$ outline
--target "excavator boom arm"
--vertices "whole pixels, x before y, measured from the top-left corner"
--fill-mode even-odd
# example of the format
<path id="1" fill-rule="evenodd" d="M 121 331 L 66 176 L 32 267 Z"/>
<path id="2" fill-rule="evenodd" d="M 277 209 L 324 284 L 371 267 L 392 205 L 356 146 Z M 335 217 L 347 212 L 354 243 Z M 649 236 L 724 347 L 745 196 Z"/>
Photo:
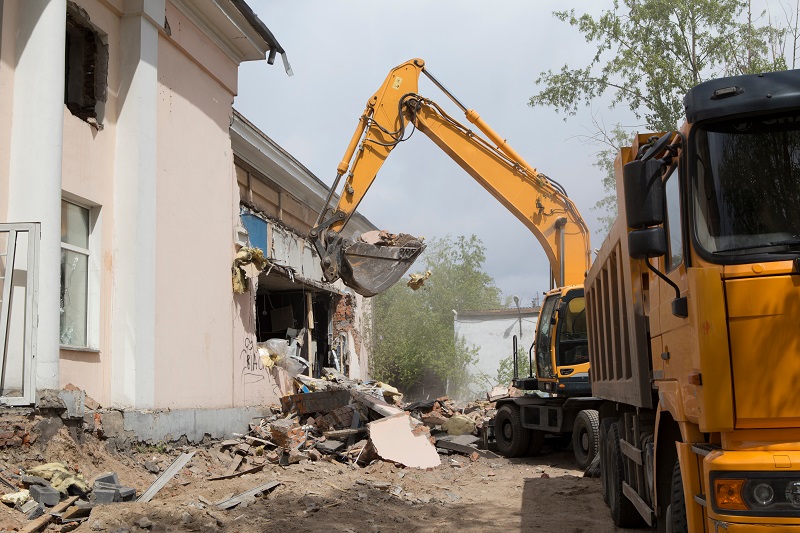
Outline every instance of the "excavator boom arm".
<path id="1" fill-rule="evenodd" d="M 409 123 L 427 136 L 523 223 L 536 237 L 549 259 L 556 286 L 581 284 L 591 261 L 588 229 L 577 209 L 562 188 L 534 169 L 473 111 L 468 110 L 435 79 L 425 71 L 423 60 L 415 59 L 402 64 L 391 71 L 380 88 L 370 99 L 338 169 L 333 193 L 342 177 L 346 179 L 336 209 L 324 209 L 310 235 L 322 257 L 326 280 L 332 281 L 341 276 L 345 282 L 363 294 L 370 295 L 380 292 L 369 278 L 379 273 L 377 268 L 365 268 L 372 263 L 361 253 L 348 257 L 347 250 L 358 248 L 364 251 L 364 242 L 347 248 L 348 243 L 342 243 L 340 233 L 369 189 L 388 155 L 404 138 L 406 127 Z M 447 115 L 437 104 L 417 94 L 420 73 L 426 73 L 465 113 L 466 118 L 486 136 L 487 140 Z M 402 276 L 421 250 L 414 253 L 406 247 L 383 263 L 382 287 L 387 287 Z M 390 252 L 386 248 L 375 254 L 385 260 Z"/>

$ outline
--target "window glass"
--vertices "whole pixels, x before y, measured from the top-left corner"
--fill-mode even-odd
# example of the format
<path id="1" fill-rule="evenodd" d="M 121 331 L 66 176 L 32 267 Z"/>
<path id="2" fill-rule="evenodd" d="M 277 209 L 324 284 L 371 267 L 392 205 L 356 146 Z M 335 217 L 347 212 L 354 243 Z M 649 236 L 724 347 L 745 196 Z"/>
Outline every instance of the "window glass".
<path id="1" fill-rule="evenodd" d="M 70 346 L 87 347 L 88 290 L 89 236 L 90 213 L 89 209 L 62 200 L 61 225 L 61 242 L 60 303 L 60 344 Z"/>
<path id="2" fill-rule="evenodd" d="M 536 345 L 536 356 L 538 373 L 540 378 L 550 378 L 555 377 L 552 366 L 551 350 L 552 330 L 552 321 L 558 305 L 560 301 L 560 296 L 550 296 L 545 301 L 539 318 Z"/>
<path id="3" fill-rule="evenodd" d="M 61 235 L 61 242 L 82 248 L 88 249 L 89 229 L 89 210 L 79 206 L 62 200 Z"/>
<path id="4" fill-rule="evenodd" d="M 87 347 L 87 316 L 88 286 L 88 256 L 78 253 L 62 249 L 61 256 L 61 283 L 60 342 L 63 345 Z"/>
<path id="5" fill-rule="evenodd" d="M 669 272 L 681 264 L 683 257 L 682 224 L 680 213 L 680 204 L 679 173 L 676 168 L 667 179 L 665 186 L 665 190 L 667 213 L 667 227 L 670 253 L 668 257 L 668 264 L 667 269 Z"/>

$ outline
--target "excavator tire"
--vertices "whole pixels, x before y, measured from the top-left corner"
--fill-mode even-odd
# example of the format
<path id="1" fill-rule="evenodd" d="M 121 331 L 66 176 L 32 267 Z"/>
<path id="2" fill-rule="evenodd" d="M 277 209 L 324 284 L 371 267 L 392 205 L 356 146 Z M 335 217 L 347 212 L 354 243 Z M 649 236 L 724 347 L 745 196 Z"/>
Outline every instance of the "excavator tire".
<path id="1" fill-rule="evenodd" d="M 584 470 L 588 467 L 597 453 L 599 448 L 599 413 L 595 410 L 583 410 L 577 414 L 572 432 L 573 452 L 579 469 Z"/>
<path id="2" fill-rule="evenodd" d="M 504 405 L 497 412 L 495 418 L 494 431 L 497 448 L 501 455 L 512 458 L 525 455 L 529 449 L 531 437 L 531 432 L 522 426 L 519 409 L 516 405 Z"/>

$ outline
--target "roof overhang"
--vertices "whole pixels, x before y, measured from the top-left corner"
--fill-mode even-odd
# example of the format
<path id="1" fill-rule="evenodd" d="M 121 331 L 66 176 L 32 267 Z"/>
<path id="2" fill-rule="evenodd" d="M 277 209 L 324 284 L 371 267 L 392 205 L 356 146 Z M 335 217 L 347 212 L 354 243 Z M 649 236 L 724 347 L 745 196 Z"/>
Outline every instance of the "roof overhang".
<path id="1" fill-rule="evenodd" d="M 289 194 L 315 211 L 320 212 L 328 195 L 330 188 L 308 169 L 235 110 L 230 130 L 233 153 L 250 165 L 275 181 Z M 347 234 L 360 233 L 377 229 L 370 221 L 356 212 L 347 225 Z M 332 202 L 337 202 L 339 198 L 334 195 Z"/>
<path id="2" fill-rule="evenodd" d="M 278 52 L 282 55 L 285 69 L 290 76 L 291 70 L 284 50 L 267 26 L 258 18 L 244 0 L 171 0 L 175 7 L 191 20 L 232 59 L 238 63 L 267 59 L 269 64 L 273 64 Z"/>

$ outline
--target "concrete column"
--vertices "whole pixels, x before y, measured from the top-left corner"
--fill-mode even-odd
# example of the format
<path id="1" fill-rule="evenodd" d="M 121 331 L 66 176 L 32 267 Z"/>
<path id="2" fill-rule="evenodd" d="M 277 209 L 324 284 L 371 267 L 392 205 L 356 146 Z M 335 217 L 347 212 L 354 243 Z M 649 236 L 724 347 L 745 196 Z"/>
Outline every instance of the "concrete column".
<path id="1" fill-rule="evenodd" d="M 41 222 L 40 260 L 38 286 L 38 328 L 35 375 L 37 389 L 59 388 L 59 326 L 61 194 L 62 182 L 62 151 L 64 111 L 66 0 L 24 0 L 17 4 L 16 62 L 14 78 L 13 118 L 11 132 L 8 198 L 8 220 L 14 222 Z"/>
<path id="2" fill-rule="evenodd" d="M 113 405 L 121 407 L 149 408 L 154 406 L 155 306 L 155 278 L 157 143 L 158 66 L 158 26 L 164 19 L 164 0 L 125 0 L 120 29 L 120 89 L 117 127 L 114 198 L 114 279 L 112 331 L 111 398 Z"/>

